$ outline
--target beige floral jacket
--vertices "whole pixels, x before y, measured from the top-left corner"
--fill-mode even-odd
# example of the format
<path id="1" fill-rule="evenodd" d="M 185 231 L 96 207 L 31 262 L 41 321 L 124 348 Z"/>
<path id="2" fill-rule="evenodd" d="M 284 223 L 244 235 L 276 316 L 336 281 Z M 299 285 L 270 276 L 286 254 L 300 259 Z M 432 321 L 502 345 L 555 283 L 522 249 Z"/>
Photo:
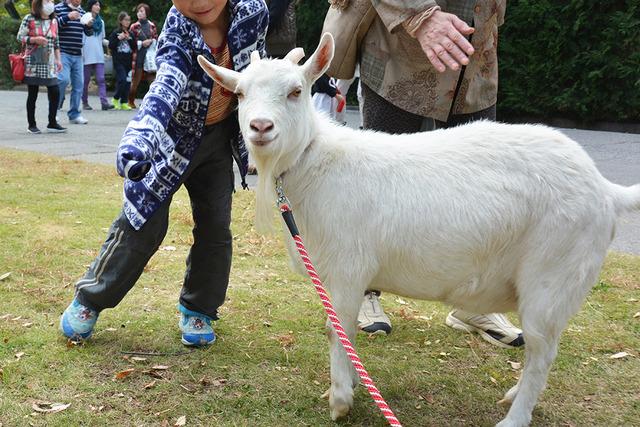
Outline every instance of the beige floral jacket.
<path id="1" fill-rule="evenodd" d="M 408 34 L 401 24 L 407 19 L 437 4 L 445 12 L 453 13 L 476 29 L 471 40 L 475 52 L 465 70 L 463 80 L 452 113 L 457 114 L 473 113 L 489 107 L 496 103 L 498 78 L 497 46 L 498 38 L 498 28 L 504 21 L 506 0 L 479 0 L 475 1 L 453 0 L 371 0 L 378 16 L 374 21 L 363 41 L 361 48 L 360 73 L 363 83 L 397 107 L 418 115 L 444 121 L 448 118 L 460 72 L 447 69 L 444 73 L 439 73 L 434 69 L 417 41 Z"/>

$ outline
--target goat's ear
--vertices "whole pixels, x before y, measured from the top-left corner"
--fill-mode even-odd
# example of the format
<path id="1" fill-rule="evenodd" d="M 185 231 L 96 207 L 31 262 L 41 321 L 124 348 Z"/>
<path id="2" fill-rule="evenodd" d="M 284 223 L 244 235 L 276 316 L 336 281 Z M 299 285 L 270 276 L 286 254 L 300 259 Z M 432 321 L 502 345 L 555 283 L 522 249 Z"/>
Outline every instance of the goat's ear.
<path id="1" fill-rule="evenodd" d="M 238 80 L 240 73 L 211 63 L 204 56 L 200 55 L 197 58 L 198 62 L 205 72 L 210 76 L 219 84 L 229 91 L 234 92 L 236 91 Z"/>
<path id="2" fill-rule="evenodd" d="M 305 56 L 304 51 L 302 48 L 298 47 L 292 50 L 286 55 L 284 59 L 288 60 L 294 64 L 297 65 L 301 59 Z"/>
<path id="3" fill-rule="evenodd" d="M 329 33 L 324 33 L 321 38 L 319 45 L 311 57 L 303 66 L 305 75 L 309 81 L 313 82 L 319 77 L 326 72 L 330 64 L 334 54 L 334 41 L 332 35 Z"/>

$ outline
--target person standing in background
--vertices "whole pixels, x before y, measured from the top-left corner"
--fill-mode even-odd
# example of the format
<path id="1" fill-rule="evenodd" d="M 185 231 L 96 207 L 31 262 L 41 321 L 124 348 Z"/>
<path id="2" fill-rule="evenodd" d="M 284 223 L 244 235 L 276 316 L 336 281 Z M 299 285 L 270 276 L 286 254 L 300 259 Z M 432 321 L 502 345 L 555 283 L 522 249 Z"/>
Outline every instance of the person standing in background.
<path id="1" fill-rule="evenodd" d="M 381 0 L 373 3 L 377 15 L 363 40 L 361 48 L 360 69 L 363 100 L 363 128 L 393 133 L 411 133 L 455 126 L 476 120 L 496 120 L 498 72 L 497 51 L 498 27 L 503 23 L 507 0 L 451 0 L 446 2 L 430 0 Z M 455 329 L 479 334 L 482 338 L 496 346 L 510 348 L 524 345 L 522 331 L 514 326 L 503 314 L 478 314 L 455 309 L 447 315 L 445 323 Z M 379 303 L 379 292 L 371 291 L 366 293 L 358 318 L 360 328 L 371 333 L 389 333 L 392 325 Z"/>
<path id="2" fill-rule="evenodd" d="M 130 75 L 132 58 L 132 54 L 135 48 L 135 42 L 129 30 L 131 19 L 127 12 L 121 11 L 118 16 L 118 27 L 113 31 L 109 37 L 109 48 L 112 54 L 113 66 L 114 72 L 116 76 L 116 81 L 114 97 L 112 103 L 117 110 L 132 110 L 128 103 L 128 98 L 130 87 Z"/>
<path id="3" fill-rule="evenodd" d="M 62 69 L 58 76 L 60 97 L 59 108 L 61 108 L 67 86 L 71 83 L 70 107 L 67 113 L 70 124 L 86 124 L 89 122 L 81 115 L 80 106 L 83 87 L 83 74 L 84 74 L 82 53 L 83 37 L 86 32 L 90 31 L 91 25 L 85 26 L 80 20 L 84 12 L 81 6 L 81 0 L 66 0 L 54 6 L 59 29 L 59 42 L 61 54 Z"/>
<path id="4" fill-rule="evenodd" d="M 82 100 L 84 110 L 92 110 L 92 108 L 88 103 L 88 88 L 92 74 L 94 73 L 98 87 L 102 110 L 109 110 L 115 107 L 108 101 L 106 93 L 106 85 L 104 71 L 104 51 L 103 42 L 106 36 L 104 21 L 100 15 L 101 7 L 101 2 L 98 0 L 88 0 L 87 8 L 92 15 L 93 20 L 90 32 L 91 34 L 84 36 L 83 52 L 84 74 L 84 80 Z"/>
<path id="5" fill-rule="evenodd" d="M 128 102 L 129 108 L 136 109 L 135 101 L 137 94 L 138 85 L 143 78 L 150 80 L 154 79 L 155 73 L 149 73 L 145 72 L 144 67 L 145 58 L 149 47 L 158 37 L 156 25 L 148 19 L 151 11 L 149 6 L 145 3 L 139 3 L 135 9 L 138 20 L 130 26 L 130 31 L 134 38 L 136 45 L 132 58 L 132 68 L 133 72 L 132 76 Z"/>
<path id="6" fill-rule="evenodd" d="M 31 13 L 25 16 L 20 26 L 17 37 L 27 48 L 28 54 L 25 59 L 25 77 L 24 82 L 28 88 L 28 93 L 26 105 L 28 125 L 28 132 L 34 134 L 40 134 L 41 130 L 37 126 L 35 115 L 36 102 L 40 85 L 47 86 L 49 104 L 47 132 L 59 133 L 67 130 L 57 123 L 56 116 L 59 99 L 59 92 L 57 75 L 62 69 L 58 35 L 58 27 L 54 12 L 54 3 L 50 0 L 32 0 Z"/>

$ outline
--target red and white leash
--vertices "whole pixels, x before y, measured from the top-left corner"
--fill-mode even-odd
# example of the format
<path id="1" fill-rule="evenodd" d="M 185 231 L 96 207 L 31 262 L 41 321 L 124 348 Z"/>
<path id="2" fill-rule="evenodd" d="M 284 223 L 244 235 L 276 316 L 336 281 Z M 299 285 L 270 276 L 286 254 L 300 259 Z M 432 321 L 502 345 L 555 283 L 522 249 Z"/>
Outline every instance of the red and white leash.
<path id="1" fill-rule="evenodd" d="M 319 296 L 330 321 L 342 345 L 359 375 L 363 384 L 367 389 L 376 404 L 392 427 L 401 427 L 400 423 L 389 406 L 384 399 L 366 370 L 342 326 L 333 307 L 329 297 L 307 253 L 295 223 L 289 202 L 284 193 L 282 186 L 282 178 L 276 179 L 276 191 L 278 195 L 278 206 L 297 247 L 309 275 Z"/>

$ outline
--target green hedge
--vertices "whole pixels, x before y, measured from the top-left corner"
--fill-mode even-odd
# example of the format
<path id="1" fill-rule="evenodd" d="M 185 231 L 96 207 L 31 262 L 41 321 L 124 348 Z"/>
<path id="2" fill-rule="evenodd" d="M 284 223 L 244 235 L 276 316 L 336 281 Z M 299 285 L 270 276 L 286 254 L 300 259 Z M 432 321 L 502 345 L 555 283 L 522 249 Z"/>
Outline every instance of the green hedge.
<path id="1" fill-rule="evenodd" d="M 588 123 L 598 121 L 627 122 L 640 122 L 640 2 L 633 0 L 622 1 L 576 0 L 561 2 L 546 0 L 508 1 L 505 26 L 501 27 L 499 47 L 500 76 L 498 106 L 499 117 L 506 118 L 529 116 L 537 118 L 566 118 Z"/>
<path id="2" fill-rule="evenodd" d="M 613 0 L 605 2 L 598 0 L 571 0 L 564 2 L 545 0 L 509 0 L 505 25 L 501 27 L 499 48 L 500 76 L 498 110 L 499 118 L 504 121 L 525 117 L 531 119 L 565 118 L 587 123 L 600 121 L 640 123 L 640 2 L 636 0 Z M 308 55 L 316 48 L 328 4 L 325 0 L 298 1 L 297 11 L 298 29 L 298 43 Z M 2 15 L 3 10 L 0 14 L 0 53 L 4 59 L 0 68 L 0 85 L 6 88 L 10 81 L 7 53 L 18 48 L 15 40 L 18 24 Z M 103 10 L 108 32 L 115 27 L 117 14 L 121 10 L 127 10 L 135 21 L 133 9 L 137 3 L 129 0 L 109 0 Z M 148 0 L 152 10 L 151 19 L 161 26 L 170 4 L 164 0 Z"/>

